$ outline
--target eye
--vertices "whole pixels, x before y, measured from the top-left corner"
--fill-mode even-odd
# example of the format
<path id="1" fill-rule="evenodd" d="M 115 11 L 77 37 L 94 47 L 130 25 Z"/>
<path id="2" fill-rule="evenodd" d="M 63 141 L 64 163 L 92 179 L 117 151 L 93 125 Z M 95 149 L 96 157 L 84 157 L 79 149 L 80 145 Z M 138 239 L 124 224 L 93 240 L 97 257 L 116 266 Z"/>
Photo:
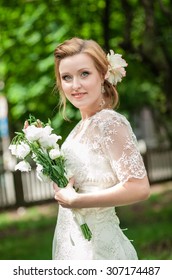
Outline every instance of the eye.
<path id="1" fill-rule="evenodd" d="M 83 71 L 81 74 L 82 77 L 87 77 L 90 73 L 87 71 Z"/>
<path id="2" fill-rule="evenodd" d="M 62 79 L 66 81 L 71 81 L 72 77 L 69 75 L 64 75 L 63 77 L 62 75 Z"/>

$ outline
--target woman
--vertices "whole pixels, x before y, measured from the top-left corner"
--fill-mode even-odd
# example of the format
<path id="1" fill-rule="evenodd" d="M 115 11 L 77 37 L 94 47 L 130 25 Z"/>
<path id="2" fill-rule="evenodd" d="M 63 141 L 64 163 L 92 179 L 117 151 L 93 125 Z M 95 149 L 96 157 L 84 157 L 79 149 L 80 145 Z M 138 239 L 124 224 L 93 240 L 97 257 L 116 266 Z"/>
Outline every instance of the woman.
<path id="1" fill-rule="evenodd" d="M 148 198 L 149 194 L 149 184 L 142 158 L 137 148 L 136 140 L 129 123 L 125 117 L 113 110 L 118 102 L 118 95 L 115 86 L 117 82 L 121 80 L 125 73 L 124 67 L 127 65 L 120 55 L 114 55 L 113 51 L 107 56 L 99 45 L 94 40 L 83 40 L 76 37 L 66 41 L 57 47 L 55 51 L 55 69 L 57 85 L 61 95 L 61 101 L 65 112 L 66 99 L 79 109 L 81 116 L 81 120 L 72 131 L 63 144 L 62 148 L 66 161 L 66 169 L 73 175 L 65 189 L 61 189 L 54 183 L 55 197 L 59 204 L 59 211 L 57 224 L 54 237 L 53 248 L 53 259 L 69 260 L 74 259 L 83 260 L 114 259 L 118 260 L 137 259 L 137 254 L 133 246 L 119 226 L 119 220 L 113 207 L 131 204 Z M 87 225 L 92 235 L 90 240 L 85 239 L 79 226 L 83 223 Z"/>

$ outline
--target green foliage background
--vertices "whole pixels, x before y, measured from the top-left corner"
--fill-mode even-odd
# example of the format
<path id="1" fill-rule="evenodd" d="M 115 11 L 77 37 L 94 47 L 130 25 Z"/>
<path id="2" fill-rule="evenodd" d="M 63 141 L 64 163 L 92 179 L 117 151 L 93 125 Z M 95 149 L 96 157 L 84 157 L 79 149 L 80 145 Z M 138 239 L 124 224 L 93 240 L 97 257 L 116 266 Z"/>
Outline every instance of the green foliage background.
<path id="1" fill-rule="evenodd" d="M 157 112 L 158 120 L 162 121 L 169 132 L 169 136 L 172 140 L 172 129 L 169 121 L 172 116 L 172 97 L 171 93 L 172 61 L 172 0 L 123 0 L 119 1 L 107 0 L 89 0 L 85 1 L 75 0 L 22 0 L 10 1 L 0 0 L 0 25 L 1 29 L 0 38 L 0 85 L 1 93 L 6 95 L 9 103 L 9 116 L 11 133 L 21 128 L 24 121 L 30 113 L 44 121 L 50 118 L 58 132 L 65 136 L 71 128 L 71 124 L 64 122 L 58 111 L 58 93 L 55 88 L 54 61 L 53 53 L 56 46 L 64 40 L 76 36 L 95 39 L 107 52 L 111 49 L 122 54 L 128 63 L 127 76 L 118 88 L 120 96 L 120 110 L 132 120 L 132 112 L 138 113 L 143 106 L 147 105 Z M 68 104 L 68 113 L 74 126 L 80 116 L 72 106 Z"/>

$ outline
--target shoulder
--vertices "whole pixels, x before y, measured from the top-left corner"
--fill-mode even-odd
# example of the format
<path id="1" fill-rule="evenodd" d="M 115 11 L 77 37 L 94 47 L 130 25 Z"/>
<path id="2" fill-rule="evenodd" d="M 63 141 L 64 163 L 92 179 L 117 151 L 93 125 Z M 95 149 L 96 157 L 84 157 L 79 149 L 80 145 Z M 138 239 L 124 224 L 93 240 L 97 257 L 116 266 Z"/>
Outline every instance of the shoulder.
<path id="1" fill-rule="evenodd" d="M 130 127 L 130 123 L 129 122 L 124 115 L 121 114 L 111 109 L 103 109 L 95 115 L 93 119 L 93 123 L 97 124 L 100 127 L 104 128 L 108 128 L 110 126 L 117 127 L 122 126 L 126 126 Z"/>
<path id="2" fill-rule="evenodd" d="M 91 123 L 92 131 L 94 133 L 98 132 L 99 134 L 107 140 L 109 139 L 110 140 L 115 137 L 120 138 L 126 139 L 127 137 L 131 138 L 135 141 L 136 138 L 132 128 L 129 122 L 125 116 L 113 110 L 107 109 L 103 109 L 103 110 L 97 113 L 93 119 Z"/>

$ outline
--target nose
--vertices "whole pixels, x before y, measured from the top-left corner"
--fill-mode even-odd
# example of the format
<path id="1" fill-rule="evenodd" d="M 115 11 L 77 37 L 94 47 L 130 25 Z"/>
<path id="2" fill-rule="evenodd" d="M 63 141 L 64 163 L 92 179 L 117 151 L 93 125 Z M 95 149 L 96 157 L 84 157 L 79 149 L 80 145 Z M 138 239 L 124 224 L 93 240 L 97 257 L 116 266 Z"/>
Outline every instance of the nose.
<path id="1" fill-rule="evenodd" d="M 72 86 L 73 90 L 77 91 L 81 86 L 79 78 L 75 77 L 74 76 Z"/>

